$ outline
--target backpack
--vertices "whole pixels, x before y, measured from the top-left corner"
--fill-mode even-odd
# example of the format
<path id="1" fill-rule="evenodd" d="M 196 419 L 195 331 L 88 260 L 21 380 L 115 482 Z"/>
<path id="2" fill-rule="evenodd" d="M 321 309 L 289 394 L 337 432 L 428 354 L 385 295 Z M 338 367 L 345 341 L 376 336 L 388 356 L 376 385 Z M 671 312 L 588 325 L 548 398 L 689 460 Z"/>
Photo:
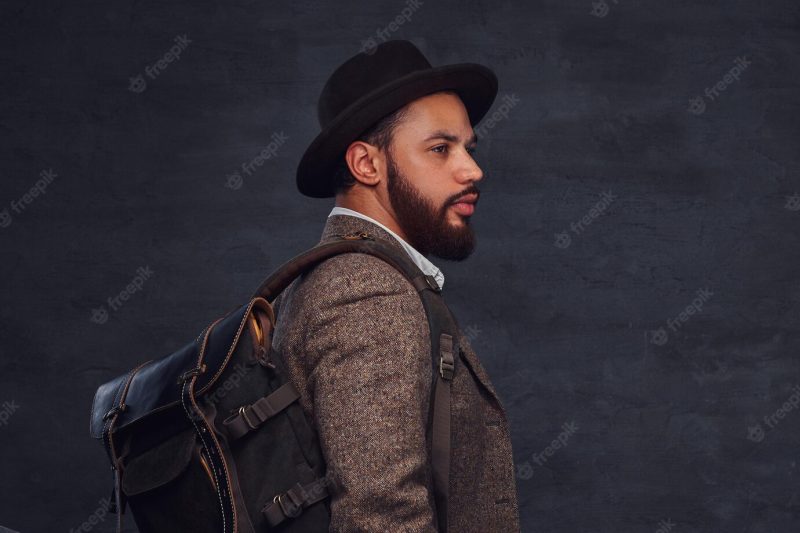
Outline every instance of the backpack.
<path id="1" fill-rule="evenodd" d="M 428 422 L 435 502 L 439 531 L 446 532 L 450 457 L 450 383 L 455 371 L 458 324 L 440 294 L 437 281 L 422 272 L 405 252 L 362 232 L 354 232 L 317 245 L 284 263 L 262 283 L 249 301 L 208 325 L 193 342 L 162 358 L 147 361 L 97 388 L 91 409 L 90 434 L 103 443 L 114 476 L 109 511 L 117 514 L 117 532 L 122 532 L 122 515 L 129 504 L 140 533 L 187 531 L 195 533 L 327 532 L 330 519 L 330 480 L 314 426 L 297 401 L 300 395 L 289 380 L 283 356 L 270 343 L 277 320 L 272 306 L 279 294 L 297 277 L 331 256 L 349 252 L 367 253 L 384 260 L 400 271 L 415 287 L 423 303 L 431 333 L 432 374 L 431 407 Z"/>

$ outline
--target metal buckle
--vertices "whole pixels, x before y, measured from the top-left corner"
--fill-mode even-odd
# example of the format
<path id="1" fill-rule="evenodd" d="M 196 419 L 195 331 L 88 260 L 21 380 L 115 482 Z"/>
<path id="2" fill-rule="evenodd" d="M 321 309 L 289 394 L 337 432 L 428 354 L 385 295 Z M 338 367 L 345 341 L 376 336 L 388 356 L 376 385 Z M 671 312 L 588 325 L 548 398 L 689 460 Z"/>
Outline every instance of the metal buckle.
<path id="1" fill-rule="evenodd" d="M 443 357 L 440 357 L 439 366 L 439 370 L 441 377 L 448 380 L 452 379 L 454 371 L 454 362 L 451 361 L 445 362 Z M 447 375 L 445 375 L 445 370 L 447 371 Z M 446 368 L 443 367 L 446 365 Z"/>
<path id="2" fill-rule="evenodd" d="M 245 410 L 247 406 L 241 406 L 238 411 L 239 415 L 240 415 L 251 430 L 255 430 L 258 427 L 252 423 L 248 417 Z"/>
<path id="3" fill-rule="evenodd" d="M 286 493 L 276 495 L 272 501 L 278 503 L 281 509 L 286 516 L 292 518 L 296 517 L 300 515 L 302 511 L 302 505 L 294 502 L 292 498 L 292 502 L 288 508 L 283 502 L 282 497 L 288 495 Z"/>

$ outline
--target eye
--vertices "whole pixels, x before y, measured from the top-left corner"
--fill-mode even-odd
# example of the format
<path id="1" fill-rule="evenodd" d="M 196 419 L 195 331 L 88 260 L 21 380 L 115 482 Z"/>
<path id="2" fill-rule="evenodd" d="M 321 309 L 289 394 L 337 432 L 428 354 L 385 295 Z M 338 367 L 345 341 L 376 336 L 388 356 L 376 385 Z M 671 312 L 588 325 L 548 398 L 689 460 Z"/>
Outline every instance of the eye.
<path id="1" fill-rule="evenodd" d="M 431 149 L 435 152 L 438 153 L 444 153 L 445 149 L 446 151 L 447 145 L 445 144 L 441 144 L 443 145 L 438 145 Z M 440 148 L 444 150 L 439 150 Z"/>

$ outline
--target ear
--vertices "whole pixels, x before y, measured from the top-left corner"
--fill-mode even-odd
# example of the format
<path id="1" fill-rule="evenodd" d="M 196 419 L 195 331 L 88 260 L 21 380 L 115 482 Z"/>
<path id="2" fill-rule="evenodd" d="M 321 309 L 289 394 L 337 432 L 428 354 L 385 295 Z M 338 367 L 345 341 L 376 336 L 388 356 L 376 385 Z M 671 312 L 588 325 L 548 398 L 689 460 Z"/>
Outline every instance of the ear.
<path id="1" fill-rule="evenodd" d="M 372 187 L 376 186 L 385 175 L 385 161 L 381 153 L 378 148 L 363 141 L 355 141 L 349 145 L 345 155 L 345 159 L 349 169 L 354 178 L 359 182 L 365 185 Z"/>

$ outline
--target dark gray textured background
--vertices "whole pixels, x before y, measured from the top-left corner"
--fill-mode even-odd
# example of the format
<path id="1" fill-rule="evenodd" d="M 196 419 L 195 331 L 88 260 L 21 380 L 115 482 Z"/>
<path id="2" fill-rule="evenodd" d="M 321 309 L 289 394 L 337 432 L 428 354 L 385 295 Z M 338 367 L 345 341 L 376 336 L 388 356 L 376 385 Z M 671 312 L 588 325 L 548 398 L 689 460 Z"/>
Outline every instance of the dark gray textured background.
<path id="1" fill-rule="evenodd" d="M 607 1 L 605 8 L 588 0 L 506 3 L 423 1 L 389 37 L 413 39 L 434 65 L 471 61 L 492 66 L 500 80 L 500 95 L 519 99 L 506 117 L 484 131 L 477 154 L 485 172 L 480 206 L 473 220 L 480 245 L 464 264 L 431 259 L 446 272 L 445 294 L 505 401 L 512 426 L 523 532 L 793 532 L 800 526 L 798 451 L 800 436 L 799 384 L 800 182 L 798 178 L 800 5 L 795 1 L 657 2 Z M 301 197 L 294 186 L 295 165 L 317 130 L 315 101 L 329 72 L 392 22 L 405 2 L 195 2 L 15 2 L 2 5 L 0 195 L 0 267 L 3 301 L 0 323 L 0 525 L 23 532 L 77 531 L 95 515 L 94 531 L 113 531 L 113 516 L 100 513 L 99 502 L 110 494 L 111 477 L 101 445 L 88 437 L 89 406 L 96 386 L 147 359 L 167 354 L 192 339 L 207 323 L 246 299 L 262 278 L 285 260 L 317 242 L 332 201 Z M 128 83 L 162 57 L 182 34 L 192 42 L 139 94 Z M 154 272 L 102 325 L 89 318 L 131 282 L 140 266 Z M 20 213 L 12 208 L 49 168 L 56 177 Z M 242 171 L 276 134 L 287 140 L 249 175 Z M 572 421 L 577 428 L 559 449 L 547 448 Z M 749 63 L 736 80 L 724 79 L 740 56 Z M 606 192 L 612 196 L 602 212 L 592 210 Z M 690 98 L 707 106 L 702 113 L 689 112 Z M 709 295 L 691 308 L 698 290 Z M 720 81 L 725 90 L 704 95 Z"/>

